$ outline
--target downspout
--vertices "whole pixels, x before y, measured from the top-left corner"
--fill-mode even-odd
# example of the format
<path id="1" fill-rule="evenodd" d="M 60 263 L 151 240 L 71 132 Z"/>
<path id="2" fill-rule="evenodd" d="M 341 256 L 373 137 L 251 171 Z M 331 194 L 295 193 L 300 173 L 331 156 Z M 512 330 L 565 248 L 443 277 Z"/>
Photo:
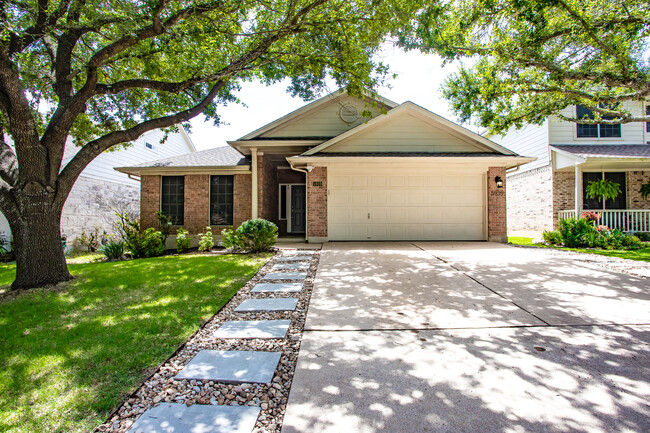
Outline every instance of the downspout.
<path id="1" fill-rule="evenodd" d="M 141 182 L 141 178 L 142 177 L 131 174 L 127 174 L 128 178 L 137 182 Z"/>
<path id="2" fill-rule="evenodd" d="M 252 196 L 252 212 L 251 219 L 258 219 L 258 157 L 257 148 L 251 148 L 251 156 L 252 160 L 251 164 L 252 180 L 251 178 L 252 186 L 251 184 Z"/>

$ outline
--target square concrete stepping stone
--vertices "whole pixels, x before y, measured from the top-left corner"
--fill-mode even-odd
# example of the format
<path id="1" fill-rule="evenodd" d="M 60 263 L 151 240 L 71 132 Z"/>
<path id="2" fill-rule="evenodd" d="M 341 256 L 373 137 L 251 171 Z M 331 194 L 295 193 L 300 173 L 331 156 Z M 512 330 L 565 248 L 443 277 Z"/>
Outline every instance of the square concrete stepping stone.
<path id="1" fill-rule="evenodd" d="M 287 293 L 300 292 L 303 288 L 303 283 L 260 283 L 255 285 L 251 292 L 261 292 L 280 293 L 284 292 Z"/>
<path id="2" fill-rule="evenodd" d="M 283 269 L 302 270 L 307 270 L 311 267 L 309 263 L 276 263 L 273 267 L 272 269 Z"/>
<path id="3" fill-rule="evenodd" d="M 303 280 L 307 277 L 307 273 L 301 272 L 294 273 L 290 272 L 271 272 L 266 274 L 263 278 L 265 280 Z"/>
<path id="4" fill-rule="evenodd" d="M 128 433 L 220 433 L 251 433 L 261 410 L 259 407 L 247 406 L 233 406 L 201 405 L 196 404 L 188 407 L 184 404 L 174 403 L 164 403 L 147 410 L 140 416 L 128 431 Z"/>
<path id="5" fill-rule="evenodd" d="M 280 257 L 276 260 L 279 262 L 300 261 L 310 261 L 313 257 L 309 255 L 296 255 L 294 256 L 286 256 Z"/>
<path id="6" fill-rule="evenodd" d="M 202 350 L 176 375 L 175 379 L 211 380 L 228 383 L 271 383 L 282 352 L 235 351 Z"/>
<path id="7" fill-rule="evenodd" d="M 214 337 L 219 338 L 229 338 L 252 339 L 256 338 L 265 339 L 276 339 L 285 337 L 292 320 L 262 320 L 254 321 L 227 321 L 214 333 Z"/>
<path id="8" fill-rule="evenodd" d="M 249 299 L 245 300 L 233 310 L 236 312 L 249 312 L 272 311 L 280 311 L 295 310 L 299 298 L 269 298 L 265 299 Z"/>

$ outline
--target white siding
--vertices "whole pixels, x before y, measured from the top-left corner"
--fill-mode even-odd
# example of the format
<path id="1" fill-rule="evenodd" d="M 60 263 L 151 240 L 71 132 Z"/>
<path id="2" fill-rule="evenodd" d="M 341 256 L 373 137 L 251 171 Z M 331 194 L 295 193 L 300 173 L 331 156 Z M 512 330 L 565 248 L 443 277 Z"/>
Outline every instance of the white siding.
<path id="1" fill-rule="evenodd" d="M 262 134 L 261 137 L 334 137 L 363 123 L 369 119 L 363 118 L 360 114 L 358 119 L 354 122 L 350 123 L 343 121 L 339 115 L 340 108 L 345 105 L 352 105 L 357 108 L 359 114 L 366 109 L 372 113 L 373 118 L 381 115 L 379 108 L 371 106 L 364 101 L 346 95 L 342 95 L 320 106 L 301 115 L 287 123 L 284 123 L 273 129 Z"/>
<path id="2" fill-rule="evenodd" d="M 419 118 L 407 113 L 390 118 L 379 124 L 323 150 L 324 153 L 333 152 L 389 152 L 393 151 L 404 152 L 482 152 L 486 150 L 463 140 L 443 129 L 432 125 Z"/>
<path id="3" fill-rule="evenodd" d="M 159 143 L 165 134 L 161 131 L 155 130 L 147 133 L 136 140 L 131 146 L 115 151 L 104 152 L 92 161 L 81 174 L 102 181 L 116 182 L 131 185 L 139 185 L 139 183 L 129 178 L 126 174 L 115 171 L 113 167 L 127 166 L 192 152 L 192 148 L 181 133 L 170 133 L 165 143 Z M 65 166 L 80 149 L 68 141 L 66 148 L 62 166 Z M 146 148 L 144 143 L 149 143 L 155 146 L 153 150 Z"/>
<path id="4" fill-rule="evenodd" d="M 490 137 L 490 139 L 522 156 L 533 157 L 539 158 L 537 160 L 522 166 L 520 170 L 527 170 L 543 166 L 548 164 L 550 160 L 550 153 L 548 145 L 548 125 L 545 121 L 542 125 L 527 125 L 520 129 L 512 129 L 503 136 L 498 136 Z"/>
<path id="5" fill-rule="evenodd" d="M 621 125 L 621 138 L 576 138 L 576 123 L 564 121 L 552 116 L 549 120 L 550 139 L 549 144 L 626 144 L 646 144 L 645 129 L 645 123 L 629 123 Z M 625 105 L 631 110 L 634 115 L 641 115 L 644 111 L 644 104 L 641 102 L 629 102 Z M 568 117 L 575 116 L 575 107 L 571 106 L 563 110 L 562 114 Z"/>

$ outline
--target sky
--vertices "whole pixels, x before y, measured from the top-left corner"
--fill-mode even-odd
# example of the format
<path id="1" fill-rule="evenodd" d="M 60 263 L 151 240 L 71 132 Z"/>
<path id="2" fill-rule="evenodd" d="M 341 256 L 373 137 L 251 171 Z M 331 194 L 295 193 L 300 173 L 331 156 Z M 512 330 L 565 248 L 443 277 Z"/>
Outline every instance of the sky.
<path id="1" fill-rule="evenodd" d="M 242 83 L 242 90 L 236 95 L 247 105 L 233 104 L 217 109 L 224 124 L 217 127 L 210 121 L 206 122 L 201 114 L 191 121 L 192 128 L 190 136 L 197 150 L 202 150 L 227 145 L 227 141 L 235 140 L 308 103 L 300 98 L 293 98 L 286 92 L 287 83 L 279 83 L 268 87 L 258 82 Z M 446 76 L 457 69 L 455 65 L 446 65 L 443 69 L 441 59 L 434 55 L 425 55 L 417 51 L 413 51 L 406 53 L 392 46 L 384 46 L 379 58 L 390 66 L 391 72 L 396 73 L 397 77 L 388 81 L 390 88 L 385 87 L 377 90 L 380 95 L 398 103 L 411 101 L 435 113 L 456 122 L 455 116 L 450 112 L 448 104 L 441 95 L 440 88 Z M 465 125 L 473 130 L 477 128 Z"/>

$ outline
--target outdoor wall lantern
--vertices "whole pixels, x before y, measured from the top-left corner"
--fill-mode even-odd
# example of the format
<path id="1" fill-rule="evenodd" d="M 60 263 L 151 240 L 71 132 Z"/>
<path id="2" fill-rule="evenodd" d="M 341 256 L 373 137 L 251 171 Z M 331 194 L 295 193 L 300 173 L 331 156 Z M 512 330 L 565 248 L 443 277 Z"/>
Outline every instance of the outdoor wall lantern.
<path id="1" fill-rule="evenodd" d="M 500 176 L 496 176 L 495 179 L 496 187 L 499 188 L 503 188 L 503 181 L 501 177 Z"/>

